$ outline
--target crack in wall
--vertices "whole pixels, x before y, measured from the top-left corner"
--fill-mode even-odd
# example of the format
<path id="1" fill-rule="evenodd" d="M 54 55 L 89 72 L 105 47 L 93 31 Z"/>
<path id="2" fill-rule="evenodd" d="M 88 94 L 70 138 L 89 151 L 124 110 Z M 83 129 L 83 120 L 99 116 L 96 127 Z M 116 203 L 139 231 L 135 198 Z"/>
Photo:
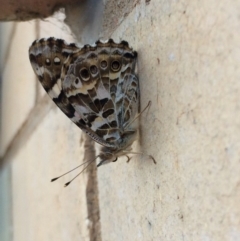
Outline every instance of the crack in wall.
<path id="1" fill-rule="evenodd" d="M 89 240 L 92 241 L 100 241 L 102 240 L 101 235 L 100 214 L 98 195 L 97 171 L 96 161 L 94 161 L 87 169 L 88 178 L 86 188 L 87 210 L 88 214 L 89 226 Z M 94 142 L 89 136 L 84 133 L 82 133 L 82 138 L 84 141 L 84 161 L 91 161 L 95 159 L 96 158 L 96 154 L 94 146 Z"/>

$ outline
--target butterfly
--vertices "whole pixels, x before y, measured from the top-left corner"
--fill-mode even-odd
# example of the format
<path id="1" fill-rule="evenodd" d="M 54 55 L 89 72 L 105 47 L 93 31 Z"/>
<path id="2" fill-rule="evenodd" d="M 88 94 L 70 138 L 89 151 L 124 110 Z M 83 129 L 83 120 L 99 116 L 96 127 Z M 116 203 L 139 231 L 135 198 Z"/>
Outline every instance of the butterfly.
<path id="1" fill-rule="evenodd" d="M 136 71 L 137 52 L 132 49 L 126 41 L 115 43 L 111 38 L 106 42 L 97 41 L 94 46 L 88 45 L 80 47 L 73 43 L 67 44 L 64 40 L 52 38 L 35 40 L 29 48 L 29 58 L 33 69 L 43 87 L 53 101 L 62 111 L 71 120 L 83 131 L 88 134 L 91 138 L 102 146 L 100 153 L 98 156 L 101 160 L 98 166 L 111 162 L 116 161 L 119 156 L 126 155 L 131 152 L 131 145 L 136 140 L 139 125 L 138 120 L 140 95 L 139 82 Z"/>

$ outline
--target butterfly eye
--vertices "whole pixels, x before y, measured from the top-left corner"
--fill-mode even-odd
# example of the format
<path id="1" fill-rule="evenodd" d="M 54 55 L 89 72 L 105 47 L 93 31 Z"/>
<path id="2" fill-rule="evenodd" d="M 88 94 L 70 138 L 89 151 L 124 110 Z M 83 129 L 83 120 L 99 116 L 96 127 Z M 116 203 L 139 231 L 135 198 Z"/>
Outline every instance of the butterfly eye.
<path id="1" fill-rule="evenodd" d="M 86 68 L 84 68 L 80 70 L 80 75 L 84 81 L 90 80 L 89 79 L 90 77 L 89 72 Z"/>
<path id="2" fill-rule="evenodd" d="M 90 67 L 90 72 L 93 74 L 97 74 L 98 70 L 97 66 L 93 65 L 91 66 Z"/>
<path id="3" fill-rule="evenodd" d="M 113 71 L 118 71 L 119 70 L 121 65 L 120 64 L 118 61 L 113 61 L 111 65 Z"/>
<path id="4" fill-rule="evenodd" d="M 103 62 L 102 60 L 100 64 L 101 68 L 105 69 L 107 66 L 107 61 L 103 60 Z"/>
<path id="5" fill-rule="evenodd" d="M 56 57 L 54 59 L 54 64 L 56 65 L 60 65 L 61 61 L 60 58 Z"/>
<path id="6" fill-rule="evenodd" d="M 48 57 L 45 61 L 45 64 L 48 66 L 52 65 L 51 64 L 50 58 L 49 60 Z"/>

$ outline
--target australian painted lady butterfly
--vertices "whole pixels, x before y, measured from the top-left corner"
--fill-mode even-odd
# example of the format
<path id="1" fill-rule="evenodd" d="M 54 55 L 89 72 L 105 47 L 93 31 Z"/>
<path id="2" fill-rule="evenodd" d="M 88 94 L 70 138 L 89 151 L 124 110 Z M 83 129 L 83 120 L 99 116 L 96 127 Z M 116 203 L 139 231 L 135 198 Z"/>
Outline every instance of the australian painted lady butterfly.
<path id="1" fill-rule="evenodd" d="M 99 155 L 101 161 L 97 166 L 114 161 L 120 156 L 131 153 L 131 146 L 136 138 L 138 127 L 139 97 L 139 82 L 136 72 L 136 68 L 137 52 L 132 50 L 126 41 L 116 43 L 111 39 L 106 42 L 97 41 L 94 46 L 86 45 L 81 48 L 74 44 L 67 44 L 64 40 L 52 38 L 42 39 L 34 41 L 29 49 L 29 56 L 32 67 L 43 87 L 55 103 L 77 126 L 91 137 L 95 141 L 103 146 Z"/>

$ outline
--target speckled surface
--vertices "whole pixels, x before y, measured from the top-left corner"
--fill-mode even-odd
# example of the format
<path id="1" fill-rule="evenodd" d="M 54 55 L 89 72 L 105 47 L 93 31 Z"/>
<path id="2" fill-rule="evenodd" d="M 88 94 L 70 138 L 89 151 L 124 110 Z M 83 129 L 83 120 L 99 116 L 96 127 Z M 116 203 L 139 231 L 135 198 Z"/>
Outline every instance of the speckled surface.
<path id="1" fill-rule="evenodd" d="M 205 241 L 240 241 L 240 81 L 240 34 L 239 3 L 235 1 L 171 1 L 140 1 L 119 1 L 115 4 L 104 1 L 101 35 L 105 38 L 112 37 L 115 41 L 126 40 L 138 53 L 138 68 L 141 91 L 141 105 L 143 109 L 151 99 L 152 105 L 148 112 L 141 116 L 141 139 L 133 148 L 154 156 L 157 162 L 156 166 L 147 156 L 136 156 L 128 163 L 124 157 L 114 163 L 99 167 L 97 171 L 98 185 L 89 181 L 92 176 L 86 173 L 65 189 L 62 185 L 75 175 L 73 173 L 54 183 L 48 182 L 51 178 L 71 169 L 84 159 L 84 145 L 82 140 L 79 145 L 81 131 L 76 127 L 56 108 L 50 108 L 38 123 L 26 140 L 20 135 L 16 151 L 11 156 L 12 165 L 13 229 L 15 240 L 87 240 L 120 241 L 124 240 Z M 14 129 L 8 132 L 8 144 L 25 118 L 28 124 L 35 122 L 39 115 L 27 115 L 35 98 L 31 98 L 22 110 L 23 115 L 18 119 L 13 115 L 18 122 L 13 124 Z M 39 37 L 44 37 L 43 33 L 62 38 L 65 29 L 48 20 L 48 25 L 59 29 L 57 35 L 47 27 Z M 92 223 L 88 213 L 94 214 L 100 212 L 97 234 L 91 233 Z M 91 212 L 92 186 L 98 191 L 99 209 Z M 32 86 L 26 91 L 27 82 L 23 85 L 24 94 L 32 95 Z M 93 37 L 87 34 L 81 37 L 92 43 Z M 18 100 L 25 102 L 26 96 L 19 93 Z M 10 112 L 17 106 L 8 103 Z M 41 100 L 37 105 L 41 113 Z M 77 39 L 82 38 L 75 32 Z M 24 127 L 29 131 L 29 125 Z"/>
<path id="2" fill-rule="evenodd" d="M 113 164 L 98 169 L 102 236 L 104 241 L 119 240 L 202 240 L 240 240 L 240 119 L 240 71 L 238 67 L 240 58 L 240 37 L 239 33 L 240 21 L 238 17 L 239 3 L 224 1 L 219 2 L 213 1 L 193 1 L 189 2 L 181 1 L 160 2 L 152 0 L 146 5 L 144 1 L 137 5 L 116 30 L 113 35 L 114 39 L 125 39 L 139 52 L 138 63 L 141 91 L 141 104 L 143 108 L 150 99 L 152 104 L 147 116 L 143 115 L 141 133 L 142 150 L 154 156 L 157 162 L 156 166 L 146 157 L 136 157 L 127 165 L 124 158 Z"/>

